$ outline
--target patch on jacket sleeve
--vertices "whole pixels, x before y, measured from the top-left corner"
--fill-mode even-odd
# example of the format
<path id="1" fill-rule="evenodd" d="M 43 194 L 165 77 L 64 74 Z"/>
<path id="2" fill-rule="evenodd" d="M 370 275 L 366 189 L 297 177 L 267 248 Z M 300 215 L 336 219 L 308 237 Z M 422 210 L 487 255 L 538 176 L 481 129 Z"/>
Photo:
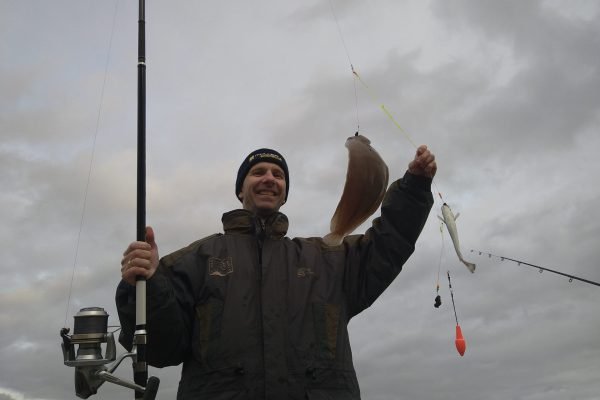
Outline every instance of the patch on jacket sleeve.
<path id="1" fill-rule="evenodd" d="M 208 267 L 209 275 L 218 276 L 225 276 L 229 274 L 233 273 L 233 264 L 232 257 L 229 257 L 222 259 L 215 257 L 210 257 L 208 261 Z"/>

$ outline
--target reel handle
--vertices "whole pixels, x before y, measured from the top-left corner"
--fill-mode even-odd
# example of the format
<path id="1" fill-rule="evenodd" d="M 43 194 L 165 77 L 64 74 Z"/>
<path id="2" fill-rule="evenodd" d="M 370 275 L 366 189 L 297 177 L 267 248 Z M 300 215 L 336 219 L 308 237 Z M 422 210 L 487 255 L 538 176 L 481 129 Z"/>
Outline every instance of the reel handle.
<path id="1" fill-rule="evenodd" d="M 158 390 L 160 382 L 159 378 L 152 376 L 148 379 L 143 398 L 143 400 L 155 400 Z"/>
<path id="2" fill-rule="evenodd" d="M 160 382 L 159 378 L 153 376 L 149 378 L 145 388 L 139 385 L 117 377 L 107 371 L 98 371 L 95 375 L 98 379 L 131 389 L 143 393 L 142 400 L 155 400 L 158 390 Z"/>

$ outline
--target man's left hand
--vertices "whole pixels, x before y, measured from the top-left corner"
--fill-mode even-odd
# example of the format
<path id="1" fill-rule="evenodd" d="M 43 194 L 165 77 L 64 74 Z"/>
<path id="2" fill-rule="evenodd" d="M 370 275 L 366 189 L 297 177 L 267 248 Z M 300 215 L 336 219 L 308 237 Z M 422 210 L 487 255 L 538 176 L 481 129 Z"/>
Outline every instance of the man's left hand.
<path id="1" fill-rule="evenodd" d="M 430 152 L 426 145 L 420 145 L 417 150 L 414 158 L 409 164 L 408 168 L 408 172 L 414 175 L 423 176 L 431 178 L 435 176 L 437 170 L 437 166 L 434 154 Z"/>

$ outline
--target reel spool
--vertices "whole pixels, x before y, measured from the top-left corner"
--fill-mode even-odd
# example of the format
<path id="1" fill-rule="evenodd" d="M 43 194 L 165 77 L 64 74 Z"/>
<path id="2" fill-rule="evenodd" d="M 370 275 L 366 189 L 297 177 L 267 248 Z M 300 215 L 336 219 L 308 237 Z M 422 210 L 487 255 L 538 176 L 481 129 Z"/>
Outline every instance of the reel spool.
<path id="1" fill-rule="evenodd" d="M 117 377 L 112 374 L 125 358 L 130 357 L 135 360 L 137 356 L 135 346 L 132 352 L 126 353 L 116 358 L 116 346 L 113 332 L 108 332 L 108 314 L 102 307 L 87 307 L 81 309 L 74 317 L 74 325 L 73 334 L 69 336 L 69 328 L 61 328 L 60 335 L 63 340 L 61 344 L 64 360 L 64 364 L 70 367 L 75 367 L 75 392 L 78 397 L 85 399 L 96 393 L 99 387 L 106 381 L 129 388 L 144 394 L 143 400 L 155 399 L 160 381 L 155 377 L 150 377 L 145 388 L 132 382 L 127 381 Z M 104 356 L 102 352 L 102 344 L 106 344 L 106 350 Z M 115 361 L 110 367 L 106 365 Z"/>
<path id="2" fill-rule="evenodd" d="M 116 356 L 116 347 L 113 333 L 107 333 L 108 314 L 102 307 L 88 307 L 80 310 L 74 317 L 74 328 L 73 335 L 68 336 L 69 328 L 63 328 L 60 333 L 63 339 L 62 347 L 65 365 L 74 367 L 93 366 L 103 365 L 115 360 Z M 102 356 L 102 343 L 106 343 L 106 355 Z M 75 345 L 79 346 L 75 354 Z"/>

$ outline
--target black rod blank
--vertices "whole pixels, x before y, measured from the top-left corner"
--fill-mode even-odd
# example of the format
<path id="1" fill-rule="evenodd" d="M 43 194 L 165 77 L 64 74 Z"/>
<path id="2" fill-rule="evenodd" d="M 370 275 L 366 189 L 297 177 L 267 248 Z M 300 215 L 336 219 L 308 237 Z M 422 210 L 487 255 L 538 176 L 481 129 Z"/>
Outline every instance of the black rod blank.
<path id="1" fill-rule="evenodd" d="M 145 46 L 145 0 L 139 0 L 138 39 L 138 55 L 137 70 L 138 74 L 137 97 L 137 206 L 136 237 L 137 241 L 145 241 L 146 213 L 146 69 Z M 146 328 L 146 279 L 138 276 L 136 280 L 136 325 L 134 339 L 136 354 L 133 365 L 134 382 L 143 387 L 147 387 L 148 375 L 146 352 L 147 333 Z M 144 399 L 144 392 L 135 391 L 135 399 Z"/>
<path id="2" fill-rule="evenodd" d="M 480 256 L 483 254 L 503 260 L 508 260 L 516 263 L 519 265 L 523 264 L 539 270 L 540 272 L 545 271 L 564 276 L 569 278 L 570 281 L 574 279 L 580 281 L 593 285 L 600 286 L 600 283 L 579 277 L 551 269 L 543 267 L 533 264 L 518 260 L 503 256 L 499 256 L 493 254 L 472 249 L 471 252 L 478 252 Z"/>

